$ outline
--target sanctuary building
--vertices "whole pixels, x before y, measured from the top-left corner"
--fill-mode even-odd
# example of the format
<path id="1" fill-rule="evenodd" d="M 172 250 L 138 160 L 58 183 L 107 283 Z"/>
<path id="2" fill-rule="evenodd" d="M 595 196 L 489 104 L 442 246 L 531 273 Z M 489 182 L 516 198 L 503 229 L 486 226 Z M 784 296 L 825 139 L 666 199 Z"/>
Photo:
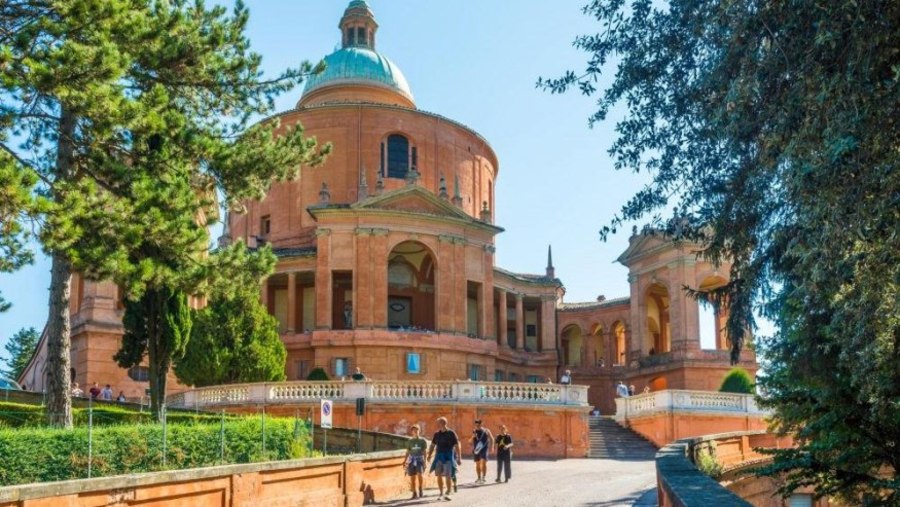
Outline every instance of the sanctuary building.
<path id="1" fill-rule="evenodd" d="M 296 107 L 267 120 L 279 120 L 282 129 L 301 123 L 307 135 L 333 144 L 333 153 L 320 167 L 304 167 L 298 180 L 274 184 L 264 200 L 245 202 L 246 213 L 228 215 L 222 242 L 243 241 L 252 247 L 270 244 L 278 258 L 277 271 L 261 285 L 261 300 L 278 320 L 288 355 L 286 373 L 289 380 L 305 380 L 314 368 L 323 368 L 331 378 L 349 377 L 358 366 L 370 378 L 400 380 L 471 380 L 507 382 L 556 382 L 563 370 L 572 370 L 575 384 L 590 384 L 590 402 L 606 414 L 614 410 L 614 385 L 618 380 L 643 388 L 716 390 L 730 366 L 724 338 L 716 340 L 716 350 L 701 350 L 698 302 L 684 295 L 683 286 L 707 289 L 727 282 L 729 265 L 714 266 L 698 257 L 701 245 L 673 241 L 651 231 L 634 234 L 619 261 L 629 269 L 630 293 L 624 297 L 581 303 L 563 303 L 564 283 L 557 278 L 549 251 L 547 265 L 541 273 L 515 273 L 495 265 L 495 237 L 504 231 L 494 220 L 500 160 L 486 139 L 469 127 L 440 115 L 420 110 L 401 70 L 376 47 L 378 24 L 366 0 L 352 0 L 339 21 L 341 48 L 325 57 L 326 71 L 309 79 Z M 147 388 L 146 371 L 118 369 L 112 358 L 122 337 L 120 292 L 111 282 L 96 283 L 75 277 L 72 294 L 72 374 L 77 383 L 111 383 L 135 399 Z M 44 339 L 22 379 L 30 387 L 42 389 Z M 753 372 L 757 368 L 752 351 L 744 351 L 741 365 Z M 715 315 L 716 329 L 722 329 L 725 313 Z M 173 391 L 185 388 L 172 382 Z"/>

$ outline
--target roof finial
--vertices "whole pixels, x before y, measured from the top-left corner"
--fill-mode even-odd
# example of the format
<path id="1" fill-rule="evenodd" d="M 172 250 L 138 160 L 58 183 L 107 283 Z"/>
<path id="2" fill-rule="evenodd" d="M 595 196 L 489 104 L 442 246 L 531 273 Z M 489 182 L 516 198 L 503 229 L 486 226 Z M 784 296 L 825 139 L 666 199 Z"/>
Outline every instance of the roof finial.
<path id="1" fill-rule="evenodd" d="M 364 199 L 368 197 L 368 187 L 366 177 L 366 173 L 364 165 L 361 168 L 361 176 L 359 186 L 359 192 L 358 192 L 360 200 Z"/>
<path id="2" fill-rule="evenodd" d="M 552 246 L 548 244 L 548 252 L 546 272 L 546 276 L 549 278 L 555 278 L 555 269 L 553 265 L 552 258 Z"/>
<path id="3" fill-rule="evenodd" d="M 376 182 L 375 190 L 375 194 L 377 195 L 381 195 L 384 190 L 384 182 L 382 174 L 379 171 L 378 176 Z"/>
<path id="4" fill-rule="evenodd" d="M 453 204 L 459 207 L 462 205 L 462 198 L 460 194 L 460 188 L 459 179 L 458 175 L 454 175 L 454 195 L 452 199 Z"/>
<path id="5" fill-rule="evenodd" d="M 443 200 L 449 200 L 449 196 L 446 184 L 446 180 L 442 173 L 439 182 L 439 197 Z"/>
<path id="6" fill-rule="evenodd" d="M 413 185 L 417 184 L 420 175 L 415 166 L 410 166 L 407 172 L 406 177 L 406 181 L 408 185 Z"/>
<path id="7" fill-rule="evenodd" d="M 330 199 L 330 192 L 326 182 L 323 182 L 320 191 L 319 190 L 320 204 L 324 205 L 329 203 Z"/>

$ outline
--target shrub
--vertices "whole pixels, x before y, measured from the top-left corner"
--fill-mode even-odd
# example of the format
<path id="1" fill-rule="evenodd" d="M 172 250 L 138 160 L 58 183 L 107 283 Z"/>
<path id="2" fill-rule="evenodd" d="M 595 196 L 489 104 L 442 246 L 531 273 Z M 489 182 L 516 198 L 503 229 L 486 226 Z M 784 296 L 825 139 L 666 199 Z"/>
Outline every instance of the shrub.
<path id="1" fill-rule="evenodd" d="M 723 471 L 723 467 L 716 459 L 716 442 L 709 442 L 708 445 L 702 447 L 695 450 L 695 464 L 700 471 L 714 479 L 718 479 L 721 475 Z"/>
<path id="2" fill-rule="evenodd" d="M 748 372 L 741 368 L 733 368 L 725 376 L 719 390 L 721 392 L 740 393 L 753 394 L 754 390 L 754 384 L 752 378 Z"/>
<path id="3" fill-rule="evenodd" d="M 167 463 L 163 466 L 162 426 L 158 424 L 133 424 L 93 428 L 92 477 L 156 471 L 166 469 L 178 469 L 269 460 L 277 460 L 308 457 L 310 436 L 305 425 L 297 425 L 293 419 L 267 419 L 265 423 L 265 451 L 262 442 L 262 420 L 256 417 L 225 420 L 224 426 L 224 460 L 220 459 L 222 422 L 168 423 L 165 455 Z M 88 428 L 78 427 L 73 430 L 50 428 L 30 428 L 8 429 L 0 426 L 0 486 L 36 482 L 67 480 L 87 477 L 88 459 Z"/>
<path id="4" fill-rule="evenodd" d="M 307 380 L 312 381 L 326 381 L 330 379 L 324 369 L 320 367 L 315 367 L 310 373 L 307 378 Z"/>
<path id="5" fill-rule="evenodd" d="M 38 405 L 15 403 L 0 402 L 0 427 L 40 427 L 46 424 L 45 408 Z M 150 423 L 154 420 L 148 411 L 141 412 L 131 409 L 103 404 L 99 404 L 93 408 L 93 422 L 95 426 L 115 424 L 126 424 Z M 168 423 L 175 423 L 213 421 L 220 421 L 220 416 L 216 414 L 201 414 L 179 411 L 169 411 L 167 415 Z M 73 408 L 73 423 L 77 426 L 87 425 L 89 417 L 89 408 Z"/>

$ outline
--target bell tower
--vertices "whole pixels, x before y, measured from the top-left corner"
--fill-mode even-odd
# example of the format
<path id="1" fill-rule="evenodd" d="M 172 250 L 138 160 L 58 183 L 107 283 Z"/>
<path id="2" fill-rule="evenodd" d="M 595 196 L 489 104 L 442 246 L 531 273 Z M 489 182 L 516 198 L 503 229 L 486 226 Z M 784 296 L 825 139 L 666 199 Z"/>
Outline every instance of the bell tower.
<path id="1" fill-rule="evenodd" d="M 342 33 L 342 48 L 354 47 L 363 48 L 371 50 L 375 50 L 375 36 L 378 26 L 375 20 L 373 12 L 365 0 L 351 0 L 340 21 L 339 26 Z"/>

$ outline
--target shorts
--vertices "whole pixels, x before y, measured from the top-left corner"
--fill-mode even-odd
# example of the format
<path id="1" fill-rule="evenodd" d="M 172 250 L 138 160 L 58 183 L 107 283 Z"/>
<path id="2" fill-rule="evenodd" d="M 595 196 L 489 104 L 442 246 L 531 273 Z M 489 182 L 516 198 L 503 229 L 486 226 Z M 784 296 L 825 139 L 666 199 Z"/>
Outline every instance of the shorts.
<path id="1" fill-rule="evenodd" d="M 438 476 L 447 477 L 451 477 L 454 475 L 455 467 L 455 462 L 452 450 L 451 452 L 437 453 L 430 469 Z"/>
<path id="2" fill-rule="evenodd" d="M 476 453 L 473 455 L 474 461 L 482 461 L 482 460 L 486 461 L 488 458 L 488 449 L 486 445 L 480 452 Z"/>
<path id="3" fill-rule="evenodd" d="M 425 460 L 423 456 L 411 456 L 406 464 L 406 474 L 409 476 L 413 476 L 423 474 L 425 470 Z"/>

